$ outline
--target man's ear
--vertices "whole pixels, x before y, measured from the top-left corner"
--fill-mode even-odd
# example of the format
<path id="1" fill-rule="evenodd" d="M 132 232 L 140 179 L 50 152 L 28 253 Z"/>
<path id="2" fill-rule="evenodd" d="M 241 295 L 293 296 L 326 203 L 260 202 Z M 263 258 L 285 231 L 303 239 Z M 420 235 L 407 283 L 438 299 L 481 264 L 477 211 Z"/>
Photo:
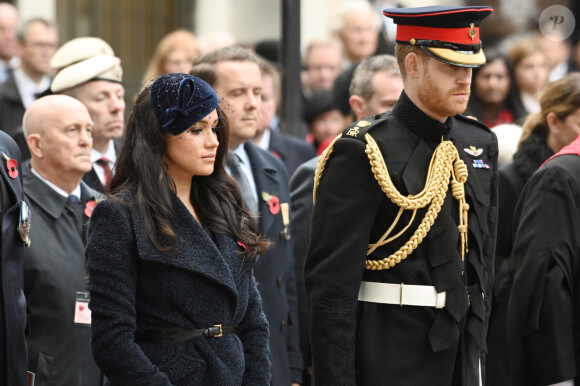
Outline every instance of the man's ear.
<path id="1" fill-rule="evenodd" d="M 349 99 L 349 102 L 351 109 L 357 118 L 366 116 L 365 112 L 366 108 L 366 103 L 364 99 L 360 96 L 358 95 L 351 95 Z"/>
<path id="2" fill-rule="evenodd" d="M 29 148 L 31 155 L 35 157 L 36 158 L 43 158 L 43 148 L 41 139 L 39 134 L 30 134 L 27 138 L 27 144 Z"/>
<path id="3" fill-rule="evenodd" d="M 420 68 L 421 60 L 420 56 L 416 53 L 415 52 L 411 52 L 406 55 L 404 63 L 405 63 L 405 69 L 408 76 L 412 78 L 418 78 L 420 73 Z"/>

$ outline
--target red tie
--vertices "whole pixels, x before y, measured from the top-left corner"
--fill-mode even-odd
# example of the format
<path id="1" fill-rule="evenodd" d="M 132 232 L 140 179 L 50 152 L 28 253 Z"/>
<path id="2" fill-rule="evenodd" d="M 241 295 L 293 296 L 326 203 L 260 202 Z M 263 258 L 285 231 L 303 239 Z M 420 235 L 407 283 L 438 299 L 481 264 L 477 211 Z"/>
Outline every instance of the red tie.
<path id="1" fill-rule="evenodd" d="M 110 184 L 112 176 L 112 173 L 110 167 L 110 161 L 107 157 L 102 157 L 95 162 L 100 165 L 104 170 L 105 174 L 104 182 L 104 186 L 107 192 L 109 192 Z"/>

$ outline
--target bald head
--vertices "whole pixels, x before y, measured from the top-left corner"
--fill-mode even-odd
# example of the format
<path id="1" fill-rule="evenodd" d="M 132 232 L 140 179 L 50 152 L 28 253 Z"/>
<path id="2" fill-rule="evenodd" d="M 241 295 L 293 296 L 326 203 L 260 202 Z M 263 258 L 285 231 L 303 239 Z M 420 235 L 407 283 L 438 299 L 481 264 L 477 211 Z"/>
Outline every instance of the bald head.
<path id="1" fill-rule="evenodd" d="M 77 99 L 64 95 L 50 95 L 38 99 L 33 102 L 26 111 L 23 118 L 23 130 L 26 138 L 32 133 L 42 134 L 45 129 L 58 123 L 63 118 L 62 114 L 72 112 L 85 112 L 88 116 L 88 111 L 84 105 Z"/>
<path id="2" fill-rule="evenodd" d="M 86 107 L 77 99 L 63 95 L 52 95 L 35 100 L 26 110 L 23 120 L 23 129 L 31 154 L 31 165 L 44 178 L 64 190 L 70 193 L 78 186 L 83 175 L 91 170 L 92 166 L 90 157 L 92 146 L 92 135 L 93 123 Z"/>
<path id="3" fill-rule="evenodd" d="M 16 32 L 19 22 L 18 10 L 12 4 L 6 3 L 0 3 L 0 59 L 7 61 L 16 55 L 17 45 Z"/>

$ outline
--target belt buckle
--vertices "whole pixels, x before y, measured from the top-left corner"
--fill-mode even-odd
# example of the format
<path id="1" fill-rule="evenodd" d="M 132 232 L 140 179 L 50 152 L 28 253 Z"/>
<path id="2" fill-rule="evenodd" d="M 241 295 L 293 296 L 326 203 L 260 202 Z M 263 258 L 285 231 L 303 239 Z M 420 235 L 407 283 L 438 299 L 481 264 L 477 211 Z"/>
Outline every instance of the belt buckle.
<path id="1" fill-rule="evenodd" d="M 222 326 L 222 324 L 218 324 L 213 326 L 214 328 L 218 328 L 219 329 L 219 333 L 218 334 L 214 334 L 213 337 L 215 338 L 222 337 L 223 333 Z"/>

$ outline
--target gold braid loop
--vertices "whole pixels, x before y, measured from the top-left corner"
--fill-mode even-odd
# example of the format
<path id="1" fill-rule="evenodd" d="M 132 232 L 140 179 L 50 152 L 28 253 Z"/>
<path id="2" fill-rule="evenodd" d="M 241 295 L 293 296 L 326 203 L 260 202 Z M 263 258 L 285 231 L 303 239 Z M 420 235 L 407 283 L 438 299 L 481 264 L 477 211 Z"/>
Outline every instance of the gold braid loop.
<path id="1" fill-rule="evenodd" d="M 316 201 L 316 194 L 319 183 L 326 164 L 329 158 L 333 151 L 333 147 L 335 143 L 343 134 L 338 134 L 334 139 L 322 153 L 317 163 L 317 167 L 316 167 L 314 179 L 313 198 L 313 203 L 317 202 Z"/>
<path id="2" fill-rule="evenodd" d="M 379 270 L 388 269 L 399 263 L 414 251 L 426 236 L 438 215 L 443 204 L 450 183 L 451 181 L 453 197 L 460 201 L 460 224 L 458 228 L 461 233 L 462 247 L 461 246 L 462 260 L 467 249 L 467 212 L 469 207 L 465 201 L 464 184 L 467 179 L 467 167 L 461 159 L 453 143 L 449 141 L 444 141 L 436 148 L 431 160 L 424 189 L 416 195 L 402 196 L 393 185 L 381 152 L 373 138 L 367 133 L 365 137 L 367 145 L 365 152 L 368 156 L 372 171 L 382 190 L 389 198 L 393 202 L 402 209 L 413 210 L 413 215 L 407 226 L 395 236 L 386 239 L 400 218 L 401 210 L 393 223 L 377 243 L 369 245 L 367 256 L 380 246 L 384 245 L 400 236 L 411 224 L 414 219 L 416 210 L 430 204 L 428 209 L 417 229 L 406 243 L 394 253 L 388 257 L 381 260 L 366 260 L 365 268 L 371 270 Z"/>

